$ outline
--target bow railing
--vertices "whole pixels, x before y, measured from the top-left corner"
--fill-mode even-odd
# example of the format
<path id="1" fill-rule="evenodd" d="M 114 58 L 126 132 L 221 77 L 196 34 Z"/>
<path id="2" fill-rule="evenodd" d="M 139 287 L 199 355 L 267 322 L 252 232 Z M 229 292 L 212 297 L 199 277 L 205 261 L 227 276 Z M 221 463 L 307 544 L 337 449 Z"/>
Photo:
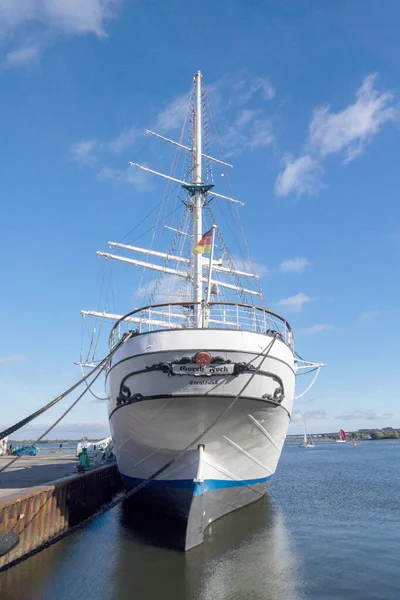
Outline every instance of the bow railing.
<path id="1" fill-rule="evenodd" d="M 139 334 L 160 330 L 193 329 L 195 310 L 201 309 L 203 317 L 203 328 L 214 329 L 227 329 L 241 331 L 247 331 L 264 334 L 277 333 L 280 337 L 289 347 L 293 349 L 293 334 L 289 323 L 279 315 L 262 307 L 246 304 L 231 302 L 211 302 L 207 304 L 199 302 L 174 302 L 170 303 L 150 305 L 133 310 L 117 320 L 111 331 L 109 343 L 112 348 L 127 330 L 134 330 Z"/>

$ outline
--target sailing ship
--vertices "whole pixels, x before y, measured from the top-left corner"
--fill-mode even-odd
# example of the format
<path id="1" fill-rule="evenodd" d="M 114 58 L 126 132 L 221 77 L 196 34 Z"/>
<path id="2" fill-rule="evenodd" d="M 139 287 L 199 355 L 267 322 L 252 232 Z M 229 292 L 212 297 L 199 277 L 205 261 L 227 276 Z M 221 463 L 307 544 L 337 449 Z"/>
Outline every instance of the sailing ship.
<path id="1" fill-rule="evenodd" d="M 339 439 L 336 440 L 336 443 L 345 443 L 347 440 L 347 436 L 344 430 L 342 429 L 340 429 L 339 432 Z"/>
<path id="2" fill-rule="evenodd" d="M 306 448 L 314 448 L 315 446 L 311 434 L 308 437 L 307 435 L 306 424 L 304 420 L 304 436 L 302 442 L 300 442 L 299 447 Z"/>
<path id="3" fill-rule="evenodd" d="M 162 203 L 157 226 L 161 241 L 167 234 L 171 237 L 168 251 L 109 241 L 115 253 L 98 252 L 99 257 L 142 268 L 142 277 L 148 277 L 150 295 L 145 305 L 123 314 L 105 311 L 81 311 L 84 317 L 115 321 L 108 341 L 111 350 L 128 331 L 131 336 L 113 355 L 109 362 L 106 375 L 109 421 L 118 468 L 128 488 L 138 488 L 136 496 L 154 510 L 181 517 L 186 525 L 184 550 L 202 543 L 204 531 L 215 519 L 263 497 L 277 466 L 291 416 L 295 392 L 295 379 L 299 369 L 319 369 L 322 365 L 305 361 L 295 354 L 292 328 L 287 319 L 265 308 L 258 276 L 250 265 L 246 270 L 244 260 L 235 263 L 222 234 L 225 215 L 233 212 L 233 227 L 238 225 L 240 200 L 215 191 L 212 164 L 230 169 L 228 162 L 210 156 L 207 113 L 210 109 L 201 74 L 198 70 L 194 78 L 185 121 L 188 132 L 188 145 L 183 143 L 184 126 L 179 143 L 147 129 L 148 134 L 175 146 L 176 152 L 184 154 L 182 179 L 164 174 L 137 163 L 129 163 L 133 167 L 166 179 L 170 187 L 166 199 L 179 187 L 184 197 L 176 199 L 179 221 L 174 228 L 167 219 L 168 206 Z M 145 260 L 120 255 L 121 250 L 147 256 Z M 97 364 L 89 355 L 83 366 Z M 149 274 L 153 270 L 159 275 L 155 281 Z"/>

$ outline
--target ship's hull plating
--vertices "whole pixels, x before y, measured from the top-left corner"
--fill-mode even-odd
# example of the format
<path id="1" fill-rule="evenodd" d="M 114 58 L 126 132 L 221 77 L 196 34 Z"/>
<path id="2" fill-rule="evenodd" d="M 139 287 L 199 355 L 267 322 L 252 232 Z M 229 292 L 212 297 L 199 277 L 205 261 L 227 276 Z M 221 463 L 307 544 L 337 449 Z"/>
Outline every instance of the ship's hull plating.
<path id="1" fill-rule="evenodd" d="M 171 461 L 171 465 L 137 494 L 138 501 L 144 500 L 155 509 L 179 516 L 187 522 L 185 550 L 202 542 L 204 529 L 215 519 L 261 498 L 276 468 L 285 438 L 292 408 L 295 378 L 292 351 L 279 339 L 274 342 L 266 359 L 261 354 L 273 340 L 270 336 L 249 332 L 199 329 L 199 330 L 162 331 L 143 334 L 130 339 L 114 356 L 107 377 L 110 398 L 109 409 L 110 424 L 119 470 L 128 487 L 135 487 Z M 215 373 L 207 376 L 197 372 L 193 359 L 198 351 L 208 351 L 214 361 Z M 181 451 L 188 446 L 213 423 L 216 423 L 191 449 L 180 456 Z M 219 418 L 223 411 L 229 407 L 248 381 L 250 383 L 233 405 Z"/>

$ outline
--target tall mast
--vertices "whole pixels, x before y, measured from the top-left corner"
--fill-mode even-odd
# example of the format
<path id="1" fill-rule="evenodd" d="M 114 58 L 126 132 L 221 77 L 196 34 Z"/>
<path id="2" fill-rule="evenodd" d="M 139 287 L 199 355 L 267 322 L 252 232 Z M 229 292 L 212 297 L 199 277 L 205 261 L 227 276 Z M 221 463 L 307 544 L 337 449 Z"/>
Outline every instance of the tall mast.
<path id="1" fill-rule="evenodd" d="M 194 118 L 194 133 L 193 156 L 193 184 L 199 187 L 196 191 L 193 200 L 193 246 L 197 245 L 202 236 L 202 191 L 200 187 L 202 185 L 202 86 L 202 75 L 200 71 L 197 71 L 195 76 L 196 88 L 196 106 Z M 193 259 L 194 261 L 193 284 L 193 302 L 201 302 L 203 299 L 202 282 L 202 268 L 203 258 L 201 254 L 196 254 Z M 202 311 L 200 307 L 196 305 L 194 313 L 194 327 L 202 327 Z"/>

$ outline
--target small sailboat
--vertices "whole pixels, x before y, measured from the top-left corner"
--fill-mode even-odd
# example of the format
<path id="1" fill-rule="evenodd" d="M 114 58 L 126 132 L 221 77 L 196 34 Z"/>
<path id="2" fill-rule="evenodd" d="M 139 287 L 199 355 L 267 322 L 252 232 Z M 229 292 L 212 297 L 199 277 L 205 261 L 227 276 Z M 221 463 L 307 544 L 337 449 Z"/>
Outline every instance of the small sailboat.
<path id="1" fill-rule="evenodd" d="M 337 442 L 335 443 L 345 443 L 347 440 L 347 436 L 344 430 L 342 429 L 340 429 L 339 432 L 339 439 L 335 441 Z"/>
<path id="2" fill-rule="evenodd" d="M 304 422 L 304 437 L 302 442 L 300 442 L 299 447 L 306 448 L 314 448 L 315 446 L 311 434 L 310 434 L 308 439 L 307 435 L 306 426 Z"/>
<path id="3" fill-rule="evenodd" d="M 358 445 L 356 443 L 356 441 L 354 438 L 352 442 L 353 446 L 354 446 Z"/>

